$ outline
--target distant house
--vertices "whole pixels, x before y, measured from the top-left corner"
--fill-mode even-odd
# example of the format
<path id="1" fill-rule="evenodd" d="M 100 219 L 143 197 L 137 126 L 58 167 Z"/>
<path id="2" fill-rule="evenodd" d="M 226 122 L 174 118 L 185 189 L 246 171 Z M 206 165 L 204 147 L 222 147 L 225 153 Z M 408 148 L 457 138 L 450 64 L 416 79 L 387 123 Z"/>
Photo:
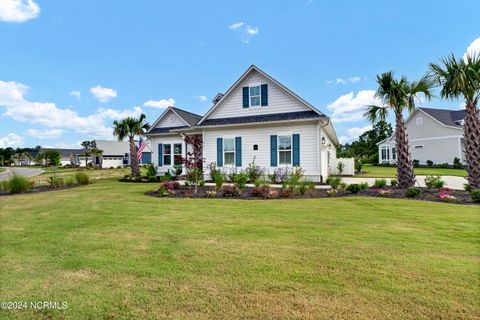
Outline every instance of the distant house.
<path id="1" fill-rule="evenodd" d="M 121 166 L 125 166 L 130 164 L 130 149 L 128 141 L 119 141 L 99 140 L 95 140 L 96 148 L 103 151 L 102 156 L 96 157 L 92 160 L 95 165 L 98 165 L 103 168 L 117 167 Z"/>
<path id="2" fill-rule="evenodd" d="M 39 153 L 44 153 L 47 151 L 58 151 L 60 154 L 60 165 L 64 166 L 65 165 L 79 165 L 79 161 L 80 161 L 79 155 L 83 154 L 86 151 L 83 149 L 74 149 L 52 148 L 40 148 Z M 46 163 L 45 159 L 43 159 L 41 165 L 45 165 Z"/>
<path id="3" fill-rule="evenodd" d="M 329 161 L 336 158 L 336 147 L 339 143 L 330 119 L 316 108 L 259 68 L 253 65 L 223 94 L 217 94 L 209 111 L 202 116 L 178 108 L 168 107 L 154 123 L 146 135 L 149 139 L 152 149 L 152 160 L 162 173 L 172 169 L 175 164 L 179 164 L 179 156 L 185 156 L 188 150 L 183 139 L 184 135 L 199 135 L 203 142 L 202 156 L 205 168 L 209 163 L 214 163 L 226 173 L 237 170 L 244 170 L 252 162 L 272 173 L 279 168 L 284 169 L 303 168 L 306 177 L 313 181 L 324 181 L 329 175 Z"/>
<path id="4" fill-rule="evenodd" d="M 432 161 L 437 164 L 445 163 L 452 164 L 455 157 L 460 159 L 464 164 L 464 146 L 463 129 L 464 119 L 466 114 L 466 110 L 452 110 L 428 108 L 417 108 L 406 120 L 407 130 L 409 138 L 410 149 L 412 160 L 418 160 L 420 164 L 426 164 L 428 160 Z M 396 163 L 395 132 L 392 136 L 378 143 L 380 163 Z"/>

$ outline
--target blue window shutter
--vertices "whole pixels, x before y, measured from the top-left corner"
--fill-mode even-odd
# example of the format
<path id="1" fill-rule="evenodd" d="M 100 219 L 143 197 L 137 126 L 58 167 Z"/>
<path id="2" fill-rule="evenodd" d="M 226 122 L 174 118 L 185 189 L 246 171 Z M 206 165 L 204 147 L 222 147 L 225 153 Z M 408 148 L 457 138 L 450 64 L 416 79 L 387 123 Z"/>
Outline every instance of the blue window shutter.
<path id="1" fill-rule="evenodd" d="M 240 137 L 235 137 L 235 159 L 236 167 L 241 167 L 242 165 L 242 138 Z"/>
<path id="2" fill-rule="evenodd" d="M 270 136 L 271 152 L 271 167 L 276 167 L 277 165 L 277 135 L 272 135 Z"/>
<path id="3" fill-rule="evenodd" d="M 159 143 L 161 144 L 158 144 L 158 165 L 159 167 L 163 166 L 163 144 Z"/>
<path id="4" fill-rule="evenodd" d="M 221 138 L 217 138 L 217 165 L 218 167 L 222 167 L 223 165 L 223 139 Z"/>
<path id="5" fill-rule="evenodd" d="M 249 87 L 243 87 L 243 108 L 248 108 L 249 106 Z"/>
<path id="6" fill-rule="evenodd" d="M 293 134 L 293 160 L 292 162 L 293 166 L 300 166 L 300 135 L 298 134 Z"/>
<path id="7" fill-rule="evenodd" d="M 262 84 L 261 87 L 261 106 L 268 106 L 268 84 Z"/>
<path id="8" fill-rule="evenodd" d="M 151 152 L 143 152 L 141 158 L 141 163 L 144 164 L 150 164 L 151 162 Z"/>

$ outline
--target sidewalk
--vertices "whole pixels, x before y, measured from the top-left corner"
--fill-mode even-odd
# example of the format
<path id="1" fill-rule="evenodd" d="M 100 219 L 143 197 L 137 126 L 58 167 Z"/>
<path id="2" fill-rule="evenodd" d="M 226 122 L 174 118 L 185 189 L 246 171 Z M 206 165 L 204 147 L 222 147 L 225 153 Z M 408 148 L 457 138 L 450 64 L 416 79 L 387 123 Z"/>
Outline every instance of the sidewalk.
<path id="1" fill-rule="evenodd" d="M 446 182 L 445 186 L 451 188 L 451 189 L 462 190 L 464 189 L 463 185 L 467 182 L 466 178 L 462 177 L 454 176 L 441 176 L 442 180 Z M 373 178 L 351 177 L 342 177 L 342 181 L 348 184 L 355 183 L 360 183 L 367 182 L 370 186 L 373 185 L 376 179 L 385 179 L 389 183 L 392 178 Z M 426 176 L 416 176 L 417 181 L 416 186 L 425 187 L 424 180 Z"/>

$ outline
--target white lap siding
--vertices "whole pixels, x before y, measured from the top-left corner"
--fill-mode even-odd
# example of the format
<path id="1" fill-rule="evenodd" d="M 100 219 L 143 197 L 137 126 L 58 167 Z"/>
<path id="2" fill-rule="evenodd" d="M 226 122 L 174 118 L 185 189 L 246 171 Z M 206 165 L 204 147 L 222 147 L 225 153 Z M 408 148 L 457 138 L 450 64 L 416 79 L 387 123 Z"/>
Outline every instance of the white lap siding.
<path id="1" fill-rule="evenodd" d="M 159 157 L 158 148 L 158 144 L 172 144 L 172 156 L 173 154 L 173 145 L 178 143 L 182 144 L 182 155 L 185 156 L 185 144 L 183 140 L 179 134 L 177 135 L 153 137 L 152 137 L 150 142 L 151 146 L 152 154 L 152 161 L 155 166 L 158 166 L 158 174 L 162 175 L 169 170 L 171 171 L 173 169 L 174 161 L 173 156 L 171 165 L 165 166 L 159 166 L 158 155 Z"/>
<path id="2" fill-rule="evenodd" d="M 230 166 L 223 166 L 223 170 L 228 173 L 235 169 L 240 170 L 245 170 L 250 162 L 255 160 L 255 164 L 267 169 L 271 174 L 275 169 L 286 166 L 278 164 L 275 168 L 270 166 L 271 162 L 270 135 L 296 134 L 300 134 L 300 166 L 305 172 L 305 176 L 313 181 L 318 181 L 320 177 L 318 152 L 319 144 L 317 141 L 318 133 L 317 121 L 305 124 L 271 125 L 264 125 L 224 128 L 214 129 L 216 128 L 204 129 L 203 135 L 204 143 L 203 148 L 204 164 L 208 174 L 208 165 L 213 162 L 217 162 L 217 138 L 226 137 L 242 137 L 242 167 Z M 253 145 L 258 145 L 258 150 L 254 150 Z"/>

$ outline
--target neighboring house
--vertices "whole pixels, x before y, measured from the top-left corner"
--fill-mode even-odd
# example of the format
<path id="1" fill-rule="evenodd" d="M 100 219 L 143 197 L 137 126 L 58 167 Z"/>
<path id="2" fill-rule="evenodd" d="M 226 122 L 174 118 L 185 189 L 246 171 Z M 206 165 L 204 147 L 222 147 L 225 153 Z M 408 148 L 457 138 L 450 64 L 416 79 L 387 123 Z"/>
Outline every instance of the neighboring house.
<path id="1" fill-rule="evenodd" d="M 412 160 L 418 160 L 420 164 L 426 164 L 428 159 L 437 164 L 445 163 L 452 164 L 455 157 L 460 159 L 464 164 L 464 148 L 463 127 L 464 119 L 466 114 L 466 110 L 451 110 L 427 108 L 417 108 L 406 120 L 407 130 L 409 141 Z M 379 163 L 396 163 L 395 132 L 392 136 L 378 143 L 379 151 Z"/>
<path id="2" fill-rule="evenodd" d="M 120 141 L 98 140 L 94 140 L 96 148 L 103 151 L 101 157 L 93 157 L 93 164 L 97 165 L 103 168 L 107 168 L 123 166 L 129 165 L 130 161 L 130 149 L 128 141 Z"/>
<path id="3" fill-rule="evenodd" d="M 61 166 L 68 165 L 79 165 L 80 157 L 78 156 L 82 154 L 86 151 L 83 149 L 71 149 L 51 148 L 41 148 L 38 153 L 44 153 L 48 151 L 54 150 L 59 152 L 60 154 L 60 164 Z M 45 160 L 43 160 L 41 164 L 41 165 L 45 165 Z"/>
<path id="4" fill-rule="evenodd" d="M 328 164 L 330 159 L 335 159 L 338 140 L 330 119 L 307 102 L 257 67 L 253 65 L 223 94 L 218 94 L 213 101 L 214 105 L 203 117 L 177 108 L 168 107 L 147 132 L 152 148 L 152 159 L 161 174 L 172 168 L 178 161 L 178 156 L 185 156 L 187 152 L 183 135 L 201 135 L 203 143 L 203 163 L 205 168 L 211 163 L 215 163 L 227 173 L 237 170 L 244 170 L 252 162 L 271 173 L 278 168 L 287 168 L 302 167 L 306 177 L 313 181 L 325 181 L 329 173 Z"/>

